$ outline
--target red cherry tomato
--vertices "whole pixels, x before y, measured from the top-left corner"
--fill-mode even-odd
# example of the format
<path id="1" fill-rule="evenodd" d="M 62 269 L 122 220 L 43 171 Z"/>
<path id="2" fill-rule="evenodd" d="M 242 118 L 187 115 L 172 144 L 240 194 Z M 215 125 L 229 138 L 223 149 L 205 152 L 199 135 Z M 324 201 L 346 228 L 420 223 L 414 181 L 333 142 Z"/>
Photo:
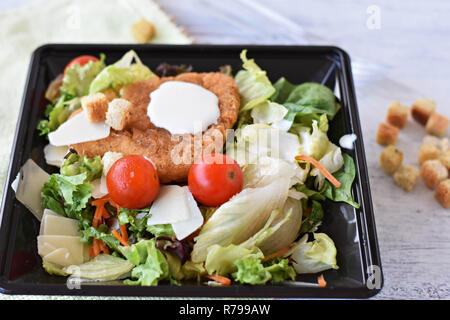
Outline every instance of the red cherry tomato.
<path id="1" fill-rule="evenodd" d="M 138 155 L 129 155 L 120 159 L 113 164 L 108 172 L 106 179 L 109 194 L 112 200 L 122 207 L 132 209 L 139 209 L 150 205 L 158 194 L 160 185 L 157 171 L 151 162 L 142 156 Z"/>
<path id="2" fill-rule="evenodd" d="M 226 202 L 234 195 L 238 193 L 242 190 L 243 182 L 243 176 L 242 171 L 239 165 L 234 159 L 222 154 L 211 154 L 203 157 L 201 163 L 193 164 L 190 169 L 188 176 L 188 186 L 195 199 L 201 203 L 208 206 L 218 206 Z"/>
<path id="3" fill-rule="evenodd" d="M 96 62 L 100 60 L 97 57 L 88 55 L 83 55 L 78 57 L 77 57 L 70 61 L 67 65 L 64 70 L 64 74 L 68 68 L 69 69 L 72 65 L 77 64 L 81 66 L 85 65 L 86 64 L 90 61 L 92 61 Z"/>

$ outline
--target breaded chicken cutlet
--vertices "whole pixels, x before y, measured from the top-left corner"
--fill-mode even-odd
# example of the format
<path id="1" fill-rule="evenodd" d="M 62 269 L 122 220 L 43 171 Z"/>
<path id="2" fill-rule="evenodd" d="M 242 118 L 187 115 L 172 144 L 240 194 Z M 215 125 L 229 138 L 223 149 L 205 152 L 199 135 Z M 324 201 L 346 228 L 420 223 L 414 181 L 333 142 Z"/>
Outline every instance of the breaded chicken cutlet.
<path id="1" fill-rule="evenodd" d="M 146 156 L 155 164 L 161 183 L 181 182 L 186 180 L 190 167 L 199 156 L 221 150 L 226 139 L 226 130 L 232 128 L 237 119 L 239 110 L 240 100 L 238 88 L 233 78 L 222 73 L 185 73 L 174 77 L 166 77 L 160 78 L 155 76 L 146 81 L 130 84 L 122 88 L 121 98 L 129 101 L 131 104 L 124 129 L 119 131 L 113 129 L 107 138 L 77 144 L 70 146 L 79 153 L 88 157 L 103 156 L 107 151 L 120 152 L 125 156 L 136 154 Z M 198 151 L 200 144 L 194 144 L 194 135 L 175 136 L 165 129 L 157 127 L 152 123 L 147 114 L 147 110 L 150 100 L 150 93 L 155 90 L 163 83 L 168 81 L 181 81 L 193 83 L 201 86 L 214 93 L 218 98 L 218 105 L 220 113 L 217 123 L 209 126 L 202 134 L 201 151 Z M 174 154 L 181 156 L 174 158 Z"/>

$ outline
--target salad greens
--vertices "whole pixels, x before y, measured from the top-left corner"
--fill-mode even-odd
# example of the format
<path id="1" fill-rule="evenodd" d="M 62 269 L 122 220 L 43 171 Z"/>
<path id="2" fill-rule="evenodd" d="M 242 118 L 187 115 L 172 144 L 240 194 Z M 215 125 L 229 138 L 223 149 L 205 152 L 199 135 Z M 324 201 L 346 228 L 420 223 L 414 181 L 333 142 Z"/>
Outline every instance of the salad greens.
<path id="1" fill-rule="evenodd" d="M 300 274 L 307 273 L 316 273 L 331 269 L 338 269 L 336 261 L 336 256 L 337 252 L 333 240 L 323 233 L 314 233 L 314 240 L 310 242 L 307 241 L 309 235 L 304 235 L 291 249 L 291 257 L 294 261 L 293 266 L 296 272 Z"/>
<path id="2" fill-rule="evenodd" d="M 331 89 L 317 83 L 293 84 L 283 77 L 273 84 L 265 71 L 256 64 L 255 59 L 247 59 L 247 49 L 241 52 L 242 68 L 234 77 L 241 99 L 241 103 L 234 138 L 223 151 L 238 162 L 243 171 L 243 190 L 218 207 L 209 207 L 199 204 L 205 223 L 186 239 L 178 240 L 171 224 L 147 225 L 152 213 L 151 208 L 131 209 L 121 207 L 105 198 L 93 199 L 93 190 L 106 181 L 101 156 L 90 158 L 72 152 L 67 155 L 59 173 L 52 174 L 42 189 L 42 207 L 62 216 L 79 221 L 80 241 L 94 248 L 99 243 L 106 246 L 102 254 L 94 254 L 89 261 L 77 266 L 62 267 L 43 260 L 43 267 L 48 273 L 62 276 L 77 275 L 87 279 L 104 280 L 126 279 L 123 283 L 131 285 L 153 286 L 164 280 L 178 286 L 181 280 L 202 281 L 205 276 L 228 277 L 241 284 L 260 285 L 295 280 L 297 274 L 316 273 L 338 268 L 336 259 L 337 251 L 333 240 L 319 229 L 325 214 L 323 201 L 344 202 L 359 209 L 359 204 L 352 199 L 351 189 L 356 173 L 353 159 L 328 139 L 328 130 L 340 106 Z M 82 66 L 75 64 L 70 67 L 48 92 L 53 102 L 48 105 L 45 115 L 49 118 L 40 121 L 38 128 L 42 136 L 56 129 L 80 106 L 80 97 L 108 89 L 118 90 L 121 86 L 151 78 L 154 74 L 131 49 L 116 63 L 106 66 L 103 53 L 98 61 L 91 61 Z M 162 64 L 156 71 L 159 77 L 193 71 L 191 66 Z M 107 213 L 94 224 L 93 220 L 102 209 Z M 341 183 L 340 188 L 329 181 L 331 174 Z M 296 155 L 308 156 L 298 161 Z M 230 66 L 225 71 L 232 76 Z M 115 236 L 119 231 L 123 238 Z"/>
<path id="3" fill-rule="evenodd" d="M 126 284 L 135 285 L 152 286 L 157 285 L 160 280 L 168 279 L 170 276 L 168 263 L 162 252 L 156 248 L 156 242 L 154 238 L 149 240 L 142 240 L 135 244 L 129 247 L 120 246 L 119 251 L 125 256 L 128 261 L 136 266 L 131 273 L 131 278 L 136 280 L 130 280 L 128 279 L 123 282 Z"/>
<path id="4" fill-rule="evenodd" d="M 105 67 L 105 55 L 101 53 L 99 61 L 89 61 L 86 65 L 73 64 L 65 71 L 61 88 L 60 89 L 61 93 L 67 95 L 77 97 L 81 97 L 87 95 L 89 92 L 89 88 L 92 82 L 97 76 Z"/>
<path id="5" fill-rule="evenodd" d="M 62 175 L 67 176 L 71 176 L 78 175 L 82 173 L 86 173 L 86 181 L 90 182 L 101 177 L 103 169 L 103 165 L 101 161 L 101 157 L 97 156 L 92 158 L 89 158 L 85 156 L 82 157 L 75 153 L 71 153 L 64 163 L 60 170 Z"/>
<path id="6" fill-rule="evenodd" d="M 91 192 L 93 187 L 87 180 L 87 175 L 85 172 L 72 176 L 67 176 L 60 174 L 52 174 L 49 179 L 44 185 L 42 190 L 43 208 L 47 208 L 63 216 L 82 221 L 89 218 L 85 216 L 88 203 L 91 198 Z"/>
<path id="7" fill-rule="evenodd" d="M 117 62 L 104 68 L 93 80 L 90 84 L 89 91 L 90 94 L 102 91 L 109 88 L 117 89 L 117 87 L 139 81 L 147 80 L 154 75 L 150 69 L 142 63 L 135 51 L 130 50 Z M 136 62 L 132 63 L 134 59 Z"/>
<path id="8" fill-rule="evenodd" d="M 278 262 L 272 262 L 266 266 L 264 264 L 260 259 L 253 257 L 248 257 L 237 261 L 234 263 L 238 270 L 232 274 L 233 278 L 240 283 L 247 284 L 260 285 L 265 284 L 269 281 L 278 282 L 289 280 L 294 281 L 296 274 L 292 266 L 288 265 L 288 259 L 283 259 Z"/>

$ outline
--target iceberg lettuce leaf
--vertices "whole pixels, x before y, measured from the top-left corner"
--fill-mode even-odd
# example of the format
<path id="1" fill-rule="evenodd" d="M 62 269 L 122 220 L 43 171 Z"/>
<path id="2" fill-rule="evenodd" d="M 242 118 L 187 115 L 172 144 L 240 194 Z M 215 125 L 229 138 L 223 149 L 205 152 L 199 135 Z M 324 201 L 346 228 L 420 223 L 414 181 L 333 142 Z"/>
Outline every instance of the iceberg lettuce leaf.
<path id="1" fill-rule="evenodd" d="M 86 95 L 89 93 L 89 89 L 92 82 L 96 77 L 105 67 L 105 55 L 101 53 L 99 61 L 90 61 L 82 66 L 78 64 L 74 64 L 67 69 L 64 74 L 62 85 L 60 89 L 63 94 L 68 94 L 75 97 L 81 97 Z"/>
<path id="2" fill-rule="evenodd" d="M 331 269 L 338 269 L 336 258 L 337 251 L 333 240 L 323 233 L 314 233 L 314 240 L 311 242 L 307 242 L 308 235 L 303 236 L 292 248 L 290 257 L 293 261 L 293 267 L 298 274 L 312 273 L 316 273 Z"/>
<path id="3" fill-rule="evenodd" d="M 238 72 L 235 77 L 235 81 L 238 86 L 241 99 L 241 105 L 240 112 L 251 110 L 252 108 L 265 101 L 275 92 L 275 88 L 272 85 L 266 74 L 254 61 L 254 59 L 247 59 L 247 50 L 243 50 L 240 56 L 243 63 L 243 69 Z"/>
<path id="4" fill-rule="evenodd" d="M 214 273 L 220 275 L 226 275 L 233 272 L 237 270 L 236 266 L 234 264 L 235 261 L 251 256 L 257 258 L 263 258 L 264 254 L 256 247 L 251 248 L 247 248 L 241 245 L 236 245 L 232 244 L 225 247 L 216 244 L 208 248 L 208 252 L 207 257 L 205 263 L 205 267 L 208 273 L 210 274 Z"/>
<path id="5" fill-rule="evenodd" d="M 150 78 L 154 75 L 150 69 L 142 63 L 135 51 L 130 50 L 117 62 L 104 68 L 95 78 L 91 83 L 89 89 L 89 94 L 99 92 L 109 88 L 115 89 L 117 86 L 121 86 L 140 81 L 148 80 Z M 134 59 L 136 62 L 132 63 Z"/>
<path id="6" fill-rule="evenodd" d="M 344 164 L 344 159 L 342 155 L 341 149 L 334 144 L 330 143 L 329 148 L 326 153 L 318 162 L 329 172 L 333 174 L 334 173 L 341 169 Z M 321 173 L 319 169 L 315 168 L 311 170 L 310 175 L 316 177 L 315 182 L 315 186 L 317 190 L 321 190 L 325 182 L 325 176 Z"/>
<path id="7" fill-rule="evenodd" d="M 219 207 L 201 229 L 200 233 L 194 240 L 196 241 L 191 256 L 193 262 L 200 262 L 205 261 L 207 254 L 207 249 L 215 244 L 226 246 L 232 244 L 239 244 L 247 240 L 262 228 L 269 218 L 273 210 L 280 208 L 284 205 L 288 195 L 291 177 L 280 177 L 266 186 L 259 188 L 246 188 Z"/>
<path id="8" fill-rule="evenodd" d="M 90 260 L 80 265 L 74 266 L 69 266 L 64 268 L 63 271 L 76 277 L 86 279 L 106 281 L 115 280 L 123 278 L 129 275 L 130 271 L 133 269 L 134 265 L 125 259 L 106 254 L 101 254 Z"/>

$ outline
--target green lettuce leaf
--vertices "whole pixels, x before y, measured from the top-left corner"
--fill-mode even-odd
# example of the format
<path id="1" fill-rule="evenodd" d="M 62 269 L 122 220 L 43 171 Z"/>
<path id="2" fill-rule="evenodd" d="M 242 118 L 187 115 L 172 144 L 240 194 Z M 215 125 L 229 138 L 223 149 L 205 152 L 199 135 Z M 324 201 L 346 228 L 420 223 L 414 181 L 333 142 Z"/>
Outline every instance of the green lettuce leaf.
<path id="1" fill-rule="evenodd" d="M 314 232 L 317 228 L 322 222 L 324 215 L 324 211 L 321 204 L 317 201 L 316 200 L 312 200 L 312 208 L 310 213 L 302 222 L 300 230 L 300 233 Z"/>
<path id="2" fill-rule="evenodd" d="M 92 158 L 89 158 L 85 156 L 81 156 L 73 152 L 64 162 L 60 170 L 62 175 L 67 176 L 71 176 L 78 175 L 82 173 L 86 173 L 86 180 L 90 182 L 96 179 L 101 178 L 103 169 L 102 161 L 100 156 L 96 156 Z"/>
<path id="3" fill-rule="evenodd" d="M 237 269 L 234 263 L 236 261 L 248 257 L 263 258 L 264 254 L 258 248 L 254 247 L 250 249 L 240 245 L 231 244 L 225 247 L 218 245 L 213 245 L 208 248 L 208 252 L 207 257 L 205 263 L 205 267 L 208 273 L 211 274 L 226 275 L 236 271 Z"/>
<path id="4" fill-rule="evenodd" d="M 147 225 L 146 228 L 147 231 L 152 234 L 156 237 L 160 236 L 165 235 L 172 237 L 176 235 L 175 234 L 174 232 L 171 224 L 158 224 L 156 225 Z"/>
<path id="5" fill-rule="evenodd" d="M 260 259 L 253 257 L 249 257 L 236 261 L 235 264 L 238 270 L 232 274 L 233 278 L 237 281 L 244 284 L 261 285 L 265 284 L 269 281 L 278 282 L 289 280 L 295 280 L 295 272 L 292 266 L 288 265 L 288 259 L 283 259 L 278 262 L 274 258 L 272 261 L 268 261 L 265 266 Z"/>
<path id="6" fill-rule="evenodd" d="M 89 89 L 90 94 L 102 91 L 109 88 L 115 89 L 117 86 L 121 86 L 140 81 L 148 80 L 150 78 L 154 75 L 150 69 L 142 63 L 135 51 L 130 50 L 117 62 L 104 68 L 95 78 L 91 83 Z M 136 62 L 132 63 L 134 59 Z"/>
<path id="7" fill-rule="evenodd" d="M 308 198 L 313 200 L 322 201 L 326 199 L 326 197 L 319 192 L 315 190 L 313 190 L 309 188 L 304 184 L 300 184 L 300 183 L 295 185 L 295 189 L 300 192 L 306 195 L 307 197 Z"/>
<path id="8" fill-rule="evenodd" d="M 232 274 L 234 280 L 244 284 L 261 285 L 265 284 L 271 279 L 271 275 L 269 271 L 264 267 L 260 259 L 252 257 L 242 259 L 235 262 L 235 264 L 237 271 Z"/>
<path id="9" fill-rule="evenodd" d="M 137 243 L 130 246 L 129 247 L 119 246 L 119 250 L 126 258 L 130 262 L 136 266 L 131 273 L 131 277 L 137 280 L 125 280 L 123 283 L 133 285 L 152 286 L 156 286 L 160 280 L 169 279 L 170 276 L 168 263 L 163 253 L 156 248 L 156 242 L 154 238 L 149 240 L 142 240 Z"/>
<path id="10" fill-rule="evenodd" d="M 66 70 L 63 79 L 62 85 L 60 89 L 62 93 L 68 94 L 72 96 L 79 97 L 86 96 L 89 92 L 89 88 L 92 82 L 105 66 L 104 59 L 105 61 L 105 55 L 101 53 L 99 61 L 90 61 L 86 64 L 82 66 L 78 64 L 74 64 Z"/>
<path id="11" fill-rule="evenodd" d="M 44 185 L 42 189 L 43 204 L 43 208 L 47 208 L 56 212 L 61 215 L 74 219 L 83 220 L 87 219 L 83 215 L 85 210 L 91 197 L 91 192 L 93 187 L 90 183 L 86 181 L 87 174 L 85 172 L 80 174 L 72 176 L 66 176 L 58 174 L 52 174 L 49 179 Z"/>
<path id="12" fill-rule="evenodd" d="M 247 59 L 246 54 L 248 50 L 243 50 L 240 55 L 243 65 L 244 70 L 240 70 L 235 77 L 236 84 L 238 85 L 239 91 L 241 98 L 241 104 L 240 113 L 248 111 L 259 104 L 266 101 L 275 91 L 275 89 L 266 75 L 266 71 L 263 71 L 254 61 L 254 59 Z"/>
<path id="13" fill-rule="evenodd" d="M 69 266 L 62 269 L 67 273 L 79 278 L 85 279 L 107 281 L 115 280 L 123 278 L 128 276 L 134 265 L 125 259 L 106 254 L 100 254 L 94 258 L 80 265 L 76 266 Z"/>
<path id="14" fill-rule="evenodd" d="M 340 170 L 333 174 L 336 179 L 341 183 L 341 187 L 337 188 L 327 180 L 324 182 L 324 186 L 320 191 L 325 197 L 336 202 L 345 202 L 351 205 L 356 208 L 360 208 L 359 204 L 354 201 L 351 192 L 352 185 L 355 178 L 356 173 L 354 161 L 349 155 L 343 154 L 344 161 L 344 165 Z"/>
<path id="15" fill-rule="evenodd" d="M 314 241 L 307 243 L 308 235 L 303 236 L 292 248 L 290 257 L 293 261 L 293 267 L 298 274 L 312 273 L 316 273 L 331 269 L 338 269 L 336 258 L 337 251 L 333 240 L 323 233 L 314 233 Z"/>
<path id="16" fill-rule="evenodd" d="M 37 128 L 40 132 L 40 135 L 45 135 L 57 129 L 60 125 L 66 121 L 73 112 L 81 107 L 80 97 L 76 97 L 66 94 L 62 94 L 56 101 L 56 102 L 47 106 L 45 113 L 45 115 L 49 119 L 44 119 L 39 122 Z"/>
<path id="17" fill-rule="evenodd" d="M 274 85 L 276 91 L 271 98 L 272 101 L 282 104 L 289 110 L 285 118 L 304 125 L 307 126 L 311 125 L 312 121 L 313 120 L 319 121 L 321 114 L 326 114 L 330 120 L 333 118 L 339 109 L 339 106 L 333 93 L 328 87 L 317 83 L 308 82 L 297 85 L 292 84 L 283 77 L 278 80 Z"/>
<path id="18" fill-rule="evenodd" d="M 266 270 L 271 274 L 271 280 L 275 283 L 289 280 L 294 281 L 296 276 L 296 273 L 293 267 L 289 265 L 289 260 L 287 259 L 281 259 L 279 262 L 266 266 Z"/>
<path id="19" fill-rule="evenodd" d="M 64 271 L 63 268 L 57 265 L 52 263 L 45 260 L 43 260 L 42 263 L 42 265 L 44 269 L 47 273 L 51 275 L 62 276 L 68 276 L 69 274 Z"/>
<path id="20" fill-rule="evenodd" d="M 109 230 L 107 226 L 103 224 L 102 224 L 97 228 L 92 227 L 94 226 L 90 226 L 81 231 L 82 235 L 80 240 L 84 243 L 91 244 L 93 239 L 95 238 L 96 239 L 101 240 L 111 248 L 117 249 L 120 244 L 119 240 L 113 235 L 107 232 L 109 231 Z"/>

